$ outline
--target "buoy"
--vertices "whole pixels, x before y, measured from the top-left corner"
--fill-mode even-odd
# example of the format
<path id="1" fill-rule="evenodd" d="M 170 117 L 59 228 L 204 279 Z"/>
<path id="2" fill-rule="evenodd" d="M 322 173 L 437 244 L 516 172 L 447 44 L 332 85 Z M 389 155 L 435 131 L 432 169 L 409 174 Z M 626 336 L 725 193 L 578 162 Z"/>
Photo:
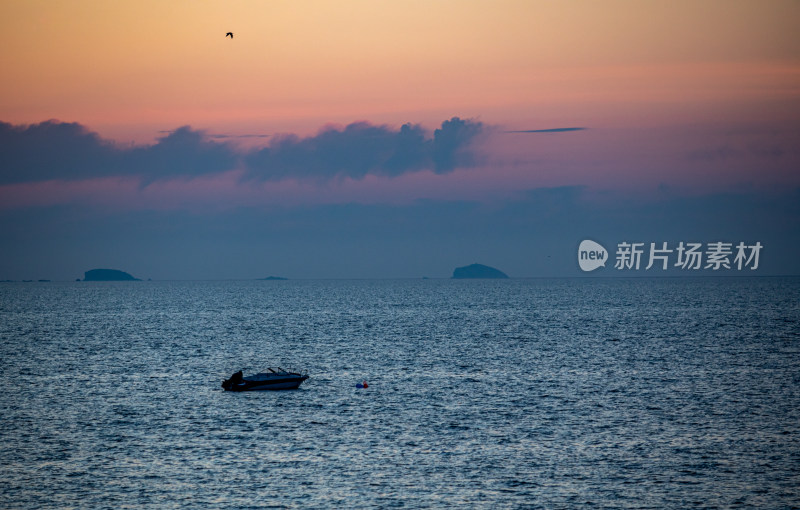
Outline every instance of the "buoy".
<path id="1" fill-rule="evenodd" d="M 369 387 L 366 381 L 365 380 L 361 383 L 357 383 L 356 386 L 356 388 L 363 389 L 365 389 Z"/>

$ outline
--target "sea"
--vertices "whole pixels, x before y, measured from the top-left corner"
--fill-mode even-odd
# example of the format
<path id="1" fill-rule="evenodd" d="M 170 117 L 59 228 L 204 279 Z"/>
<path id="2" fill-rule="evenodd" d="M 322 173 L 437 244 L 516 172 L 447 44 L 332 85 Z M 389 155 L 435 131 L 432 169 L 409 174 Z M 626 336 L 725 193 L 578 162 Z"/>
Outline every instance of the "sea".
<path id="1" fill-rule="evenodd" d="M 366 280 L 47 282 L 0 283 L 0 508 L 193 508 L 800 508 L 800 278 L 691 278 L 585 278 L 481 280 Z M 221 382 L 242 368 L 246 375 L 273 366 L 307 372 L 310 377 L 298 390 L 236 393 L 222 391 Z"/>

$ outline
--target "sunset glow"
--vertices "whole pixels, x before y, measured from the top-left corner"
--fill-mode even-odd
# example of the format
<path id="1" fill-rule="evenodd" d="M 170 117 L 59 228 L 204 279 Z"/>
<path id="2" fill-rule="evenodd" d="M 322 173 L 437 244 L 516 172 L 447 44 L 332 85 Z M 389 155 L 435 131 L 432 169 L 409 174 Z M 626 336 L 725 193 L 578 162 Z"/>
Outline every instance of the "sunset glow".
<path id="1" fill-rule="evenodd" d="M 496 208 L 523 199 L 530 190 L 575 187 L 587 199 L 613 204 L 622 195 L 636 203 L 724 193 L 784 193 L 800 186 L 800 43 L 795 27 L 800 11 L 797 2 L 608 2 L 470 1 L 348 2 L 240 1 L 112 2 L 83 0 L 71 2 L 13 1 L 0 4 L 0 61 L 5 77 L 0 83 L 0 118 L 4 132 L 0 209 L 10 214 L 26 208 L 87 207 L 124 211 L 235 211 L 241 208 L 310 208 L 328 205 L 375 204 L 411 207 L 420 200 L 468 202 Z M 452 118 L 480 127 L 480 136 L 435 135 Z M 456 165 L 437 169 L 443 151 Z M 402 126 L 409 126 L 414 136 L 403 142 Z M 395 169 L 398 157 L 411 158 Z"/>
<path id="2" fill-rule="evenodd" d="M 51 119 L 77 121 L 117 140 L 151 141 L 159 130 L 188 124 L 201 129 L 229 130 L 240 126 L 265 132 L 312 132 L 325 123 L 354 121 L 434 123 L 449 115 L 478 116 L 495 123 L 519 125 L 552 121 L 593 125 L 629 122 L 632 110 L 653 115 L 646 123 L 655 124 L 677 104 L 680 110 L 668 116 L 714 115 L 714 110 L 797 101 L 799 47 L 793 22 L 800 12 L 796 3 L 708 2 L 676 8 L 667 3 L 617 2 L 368 2 L 110 2 L 97 1 L 55 2 L 5 2 L 2 7 L 2 65 L 7 77 L 0 85 L 0 119 L 10 123 L 28 123 Z M 229 29 L 237 33 L 234 40 L 223 37 Z"/>

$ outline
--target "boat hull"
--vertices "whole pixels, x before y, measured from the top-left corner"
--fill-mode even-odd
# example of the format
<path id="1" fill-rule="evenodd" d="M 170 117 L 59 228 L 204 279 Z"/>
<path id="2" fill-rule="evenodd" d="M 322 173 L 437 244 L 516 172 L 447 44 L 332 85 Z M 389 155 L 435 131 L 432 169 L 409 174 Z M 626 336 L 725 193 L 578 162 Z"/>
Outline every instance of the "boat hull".
<path id="1" fill-rule="evenodd" d="M 242 371 L 238 371 L 222 383 L 222 387 L 227 391 L 233 391 L 237 392 L 246 391 L 283 390 L 297 389 L 309 376 L 296 372 L 291 372 L 278 367 L 276 368 L 267 368 L 268 372 L 257 373 L 248 377 L 244 377 Z"/>
<path id="2" fill-rule="evenodd" d="M 245 391 L 264 391 L 297 389 L 308 377 L 304 375 L 295 377 L 265 381 L 249 381 L 245 380 L 240 383 L 231 385 L 225 390 L 230 391 L 238 392 Z"/>

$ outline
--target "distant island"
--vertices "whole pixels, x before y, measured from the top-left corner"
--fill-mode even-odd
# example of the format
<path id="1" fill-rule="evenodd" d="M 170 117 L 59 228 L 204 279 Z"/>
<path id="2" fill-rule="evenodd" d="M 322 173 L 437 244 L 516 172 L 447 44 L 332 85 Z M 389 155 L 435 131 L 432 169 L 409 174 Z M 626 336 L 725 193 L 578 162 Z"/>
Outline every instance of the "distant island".
<path id="1" fill-rule="evenodd" d="M 93 269 L 85 273 L 84 281 L 142 281 L 139 279 L 134 277 L 128 273 L 123 271 L 111 269 Z"/>
<path id="2" fill-rule="evenodd" d="M 272 276 L 267 276 L 269 277 L 257 279 L 259 280 L 266 281 L 273 281 L 277 280 L 282 281 L 282 280 L 286 280 L 288 279 L 284 277 Z"/>
<path id="3" fill-rule="evenodd" d="M 505 279 L 509 278 L 506 274 L 499 270 L 488 266 L 476 263 L 468 266 L 459 267 L 454 270 L 452 278 L 455 279 Z"/>

